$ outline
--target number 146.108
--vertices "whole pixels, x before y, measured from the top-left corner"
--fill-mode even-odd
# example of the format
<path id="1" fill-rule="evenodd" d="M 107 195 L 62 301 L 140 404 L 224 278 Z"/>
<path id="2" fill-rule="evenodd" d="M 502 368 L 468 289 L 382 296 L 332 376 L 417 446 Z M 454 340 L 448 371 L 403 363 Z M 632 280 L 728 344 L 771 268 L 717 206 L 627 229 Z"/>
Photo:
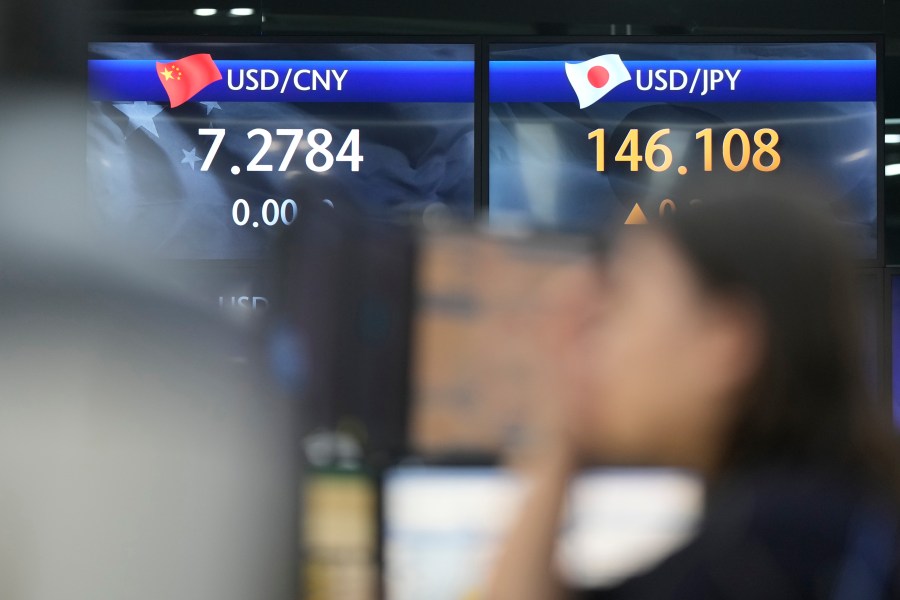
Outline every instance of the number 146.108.
<path id="1" fill-rule="evenodd" d="M 761 128 L 751 135 L 742 129 L 735 128 L 728 131 L 721 140 L 721 158 L 726 168 L 733 172 L 740 172 L 751 166 L 759 172 L 774 172 L 781 165 L 781 157 L 777 149 L 779 134 L 771 128 Z M 671 148 L 663 142 L 663 138 L 671 133 L 671 129 L 662 129 L 652 133 L 642 146 L 638 129 L 632 129 L 627 132 L 614 157 L 615 162 L 629 163 L 631 172 L 638 172 L 641 161 L 653 172 L 663 172 L 671 168 L 675 160 Z M 712 128 L 707 128 L 696 133 L 695 139 L 702 142 L 704 171 L 712 171 L 714 160 L 714 137 Z M 588 138 L 596 141 L 596 170 L 603 173 L 607 168 L 607 137 L 604 129 L 597 129 L 588 133 Z M 681 175 L 687 172 L 686 166 L 681 165 L 677 168 Z"/>

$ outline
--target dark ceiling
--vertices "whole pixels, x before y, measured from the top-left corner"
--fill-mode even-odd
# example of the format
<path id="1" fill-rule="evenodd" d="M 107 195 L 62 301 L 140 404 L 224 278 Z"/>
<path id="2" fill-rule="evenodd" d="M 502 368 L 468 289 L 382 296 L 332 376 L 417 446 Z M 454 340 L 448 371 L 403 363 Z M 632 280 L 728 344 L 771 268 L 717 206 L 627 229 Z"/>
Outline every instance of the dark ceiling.
<path id="1" fill-rule="evenodd" d="M 321 2 L 290 0 L 127 0 L 122 0 L 96 12 L 102 28 L 109 31 L 132 33 L 332 34 L 609 34 L 613 26 L 622 34 L 630 24 L 632 34 L 674 34 L 709 33 L 883 32 L 888 24 L 898 20 L 888 18 L 891 6 L 900 6 L 897 2 L 878 0 L 846 0 L 824 3 L 820 0 L 757 0 L 751 3 L 728 0 L 682 0 L 666 2 L 654 0 L 459 0 L 438 2 L 425 0 L 333 0 Z M 212 17 L 197 17 L 193 13 L 194 8 L 217 8 L 218 14 Z M 230 8 L 253 8 L 253 15 L 240 17 L 227 16 Z"/>

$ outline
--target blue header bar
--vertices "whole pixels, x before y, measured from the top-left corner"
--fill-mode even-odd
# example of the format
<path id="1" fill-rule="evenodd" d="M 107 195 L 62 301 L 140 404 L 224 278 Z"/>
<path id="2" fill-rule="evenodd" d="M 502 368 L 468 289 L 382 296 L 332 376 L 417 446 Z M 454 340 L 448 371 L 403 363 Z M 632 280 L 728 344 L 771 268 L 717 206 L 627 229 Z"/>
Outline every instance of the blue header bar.
<path id="1" fill-rule="evenodd" d="M 474 61 L 304 61 L 216 60 L 222 79 L 211 84 L 193 97 L 191 101 L 260 102 L 443 102 L 466 103 L 474 102 Z M 95 100 L 167 102 L 168 98 L 157 73 L 155 60 L 89 60 L 90 97 Z"/>
<path id="2" fill-rule="evenodd" d="M 876 98 L 876 62 L 872 60 L 749 60 L 745 61 L 624 61 L 631 78 L 609 91 L 599 102 L 662 102 L 666 103 L 725 102 L 874 102 Z M 543 102 L 579 103 L 567 75 L 564 61 L 491 61 L 490 66 L 490 102 Z"/>

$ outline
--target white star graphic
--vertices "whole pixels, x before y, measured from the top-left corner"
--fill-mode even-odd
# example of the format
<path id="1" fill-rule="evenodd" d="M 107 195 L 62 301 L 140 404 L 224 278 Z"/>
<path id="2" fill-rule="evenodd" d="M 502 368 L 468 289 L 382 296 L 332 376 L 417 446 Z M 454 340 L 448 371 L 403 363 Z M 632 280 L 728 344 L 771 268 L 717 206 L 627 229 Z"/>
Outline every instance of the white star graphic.
<path id="1" fill-rule="evenodd" d="M 159 137 L 153 118 L 163 110 L 163 106 L 149 103 L 145 101 L 139 101 L 131 103 L 117 103 L 113 106 L 127 116 L 132 131 L 142 128 L 157 138 Z"/>
<path id="2" fill-rule="evenodd" d="M 181 161 L 182 164 L 188 163 L 193 171 L 195 169 L 195 163 L 201 160 L 196 154 L 196 148 L 193 148 L 189 151 L 182 149 L 184 157 Z"/>
<path id="3" fill-rule="evenodd" d="M 210 101 L 208 102 L 202 102 L 200 103 L 206 107 L 206 114 L 208 115 L 215 109 L 222 110 L 218 102 Z"/>

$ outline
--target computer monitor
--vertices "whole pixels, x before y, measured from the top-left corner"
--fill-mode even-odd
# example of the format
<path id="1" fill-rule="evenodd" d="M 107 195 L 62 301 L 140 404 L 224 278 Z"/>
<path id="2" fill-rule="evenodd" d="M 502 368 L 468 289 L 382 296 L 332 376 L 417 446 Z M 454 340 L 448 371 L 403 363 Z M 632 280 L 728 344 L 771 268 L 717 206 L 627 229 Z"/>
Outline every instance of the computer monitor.
<path id="1" fill-rule="evenodd" d="M 386 472 L 383 482 L 383 574 L 386 600 L 464 600 L 481 597 L 496 554 L 523 498 L 524 482 L 510 471 L 489 467 L 399 466 Z M 599 587 L 610 585 L 649 567 L 690 539 L 702 509 L 702 488 L 697 478 L 682 471 L 646 469 L 642 470 L 601 470 L 588 472 L 576 479 L 567 503 L 567 513 L 561 527 L 557 555 L 562 575 L 574 587 Z"/>

